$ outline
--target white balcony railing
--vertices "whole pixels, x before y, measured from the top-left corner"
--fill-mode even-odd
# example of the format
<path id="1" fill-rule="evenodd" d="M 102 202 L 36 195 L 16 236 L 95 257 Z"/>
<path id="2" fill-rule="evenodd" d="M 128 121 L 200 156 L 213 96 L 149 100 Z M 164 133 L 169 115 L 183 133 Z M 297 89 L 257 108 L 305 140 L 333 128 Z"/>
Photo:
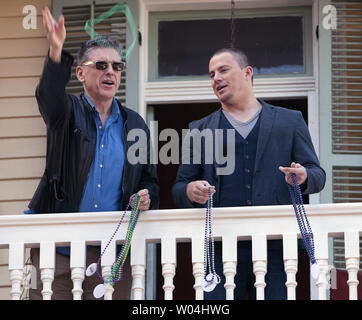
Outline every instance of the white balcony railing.
<path id="1" fill-rule="evenodd" d="M 51 287 L 54 274 L 55 246 L 71 245 L 72 253 L 70 261 L 74 286 L 73 295 L 75 299 L 81 299 L 82 293 L 81 287 L 86 267 L 84 264 L 87 244 L 100 244 L 104 247 L 113 233 L 121 215 L 119 211 L 96 213 L 45 214 L 29 215 L 0 216 L 0 248 L 9 248 L 10 295 L 13 300 L 21 298 L 25 248 L 40 247 L 40 265 L 43 276 L 43 299 L 51 299 Z M 213 231 L 215 239 L 223 241 L 223 264 L 226 281 L 225 285 L 226 299 L 233 299 L 234 283 L 237 259 L 237 240 L 252 239 L 252 254 L 256 281 L 257 299 L 264 299 L 264 279 L 267 269 L 267 239 L 282 238 L 288 299 L 296 299 L 297 239 L 300 235 L 295 215 L 292 206 L 265 206 L 261 207 L 220 208 L 213 209 Z M 161 257 L 164 297 L 169 300 L 173 298 L 174 285 L 173 280 L 176 270 L 176 242 L 191 241 L 195 296 L 197 301 L 203 299 L 202 281 L 203 277 L 203 256 L 205 209 L 178 209 L 176 210 L 159 210 L 143 212 L 139 220 L 133 237 L 130 257 L 133 281 L 132 288 L 132 297 L 137 300 L 145 298 L 146 243 L 153 242 L 161 243 Z M 306 205 L 306 210 L 314 234 L 315 254 L 321 272 L 316 284 L 319 300 L 327 299 L 328 247 L 328 238 L 336 236 L 345 237 L 345 260 L 348 273 L 349 299 L 357 299 L 359 260 L 360 255 L 359 240 L 362 230 L 362 203 L 339 204 Z M 103 273 L 109 273 L 116 256 L 111 254 L 103 255 L 101 264 Z M 124 239 L 128 223 L 127 214 L 115 239 Z M 112 299 L 112 286 L 106 290 L 105 299 Z"/>

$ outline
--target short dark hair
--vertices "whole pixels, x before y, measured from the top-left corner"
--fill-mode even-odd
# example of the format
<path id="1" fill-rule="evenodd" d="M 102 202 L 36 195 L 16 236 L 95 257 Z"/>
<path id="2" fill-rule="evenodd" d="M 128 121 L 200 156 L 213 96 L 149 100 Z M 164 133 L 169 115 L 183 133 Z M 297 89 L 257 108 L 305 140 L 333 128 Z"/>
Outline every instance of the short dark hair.
<path id="1" fill-rule="evenodd" d="M 223 48 L 221 49 L 220 49 L 215 52 L 214 53 L 211 58 L 212 58 L 217 55 L 224 53 L 230 53 L 238 64 L 239 64 L 240 68 L 242 69 L 249 65 L 248 57 L 247 56 L 244 52 L 239 49 L 235 48 Z M 251 81 L 253 86 L 253 84 L 254 76 L 252 76 Z"/>
<path id="2" fill-rule="evenodd" d="M 215 52 L 214 53 L 211 58 L 217 55 L 224 53 L 230 53 L 233 57 L 238 63 L 241 69 L 249 65 L 248 57 L 247 56 L 244 52 L 238 49 L 234 48 L 223 48 L 221 49 L 220 49 Z"/>
<path id="3" fill-rule="evenodd" d="M 86 40 L 88 41 L 83 42 L 78 52 L 77 57 L 77 64 L 80 65 L 86 61 L 88 61 L 87 60 L 89 56 L 89 52 L 96 48 L 102 47 L 103 48 L 112 48 L 116 50 L 119 54 L 121 58 L 122 56 L 122 50 L 120 42 L 113 36 L 109 35 L 101 35 L 103 36 L 98 36 L 94 39 Z"/>

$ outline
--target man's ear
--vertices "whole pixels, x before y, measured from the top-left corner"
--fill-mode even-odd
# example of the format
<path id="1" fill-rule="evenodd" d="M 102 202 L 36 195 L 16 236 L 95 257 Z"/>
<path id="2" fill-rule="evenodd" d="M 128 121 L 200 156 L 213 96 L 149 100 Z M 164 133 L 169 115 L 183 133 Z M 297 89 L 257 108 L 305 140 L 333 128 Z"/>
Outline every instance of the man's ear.
<path id="1" fill-rule="evenodd" d="M 247 66 L 245 70 L 246 70 L 245 75 L 251 79 L 253 76 L 253 68 L 251 66 Z"/>
<path id="2" fill-rule="evenodd" d="M 77 66 L 76 69 L 76 75 L 79 81 L 83 83 L 84 81 L 84 70 L 81 66 Z"/>

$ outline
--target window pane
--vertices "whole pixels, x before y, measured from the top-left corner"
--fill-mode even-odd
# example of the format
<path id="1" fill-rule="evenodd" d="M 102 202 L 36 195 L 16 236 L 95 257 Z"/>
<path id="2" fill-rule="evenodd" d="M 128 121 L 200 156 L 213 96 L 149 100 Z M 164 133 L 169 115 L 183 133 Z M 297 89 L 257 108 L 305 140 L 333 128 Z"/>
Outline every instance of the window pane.
<path id="1" fill-rule="evenodd" d="M 249 62 L 254 68 L 255 74 L 305 73 L 303 42 L 303 16 L 284 16 L 282 17 L 269 17 L 241 18 L 235 19 L 235 47 L 244 51 L 249 57 Z M 207 75 L 209 59 L 213 52 L 224 47 L 230 47 L 230 19 L 211 19 L 213 20 L 160 21 L 158 25 L 158 73 L 159 77 L 172 76 Z"/>

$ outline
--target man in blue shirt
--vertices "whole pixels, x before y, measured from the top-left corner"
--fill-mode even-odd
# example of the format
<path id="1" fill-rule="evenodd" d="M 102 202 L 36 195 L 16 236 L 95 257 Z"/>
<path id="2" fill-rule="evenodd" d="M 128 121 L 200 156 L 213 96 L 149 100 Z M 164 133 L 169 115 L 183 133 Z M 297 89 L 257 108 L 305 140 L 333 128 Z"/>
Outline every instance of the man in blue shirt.
<path id="1" fill-rule="evenodd" d="M 116 211 L 125 210 L 132 196 L 137 193 L 141 197 L 139 210 L 158 209 L 158 182 L 155 168 L 150 161 L 149 129 L 139 114 L 121 105 L 115 96 L 121 80 L 121 73 L 125 66 L 121 59 L 119 42 L 111 37 L 105 36 L 84 42 L 78 53 L 76 72 L 78 80 L 83 84 L 84 94 L 75 96 L 65 92 L 65 87 L 70 78 L 73 57 L 63 49 L 66 33 L 63 16 L 56 22 L 47 7 L 43 12 L 43 24 L 50 45 L 48 58 L 46 60 L 41 78 L 36 90 L 36 96 L 40 112 L 47 126 L 47 158 L 45 172 L 29 205 L 29 213 L 50 213 L 104 211 Z M 72 284 L 69 266 L 69 247 L 57 248 L 55 279 L 53 283 L 53 299 L 72 299 Z M 133 129 L 143 130 L 147 137 L 147 163 L 135 163 L 133 159 L 128 159 L 127 152 L 134 142 L 127 139 L 128 132 Z M 131 276 L 128 263 L 124 268 L 123 279 L 115 288 L 113 299 L 129 298 L 130 292 Z M 86 278 L 83 284 L 83 299 L 93 299 L 92 292 L 99 279 Z M 100 253 L 99 247 L 87 246 L 87 265 L 98 260 Z M 30 299 L 41 299 L 40 284 L 40 273 L 38 272 L 38 290 L 30 290 Z M 31 255 L 34 266 L 39 267 L 39 249 L 31 249 Z"/>

